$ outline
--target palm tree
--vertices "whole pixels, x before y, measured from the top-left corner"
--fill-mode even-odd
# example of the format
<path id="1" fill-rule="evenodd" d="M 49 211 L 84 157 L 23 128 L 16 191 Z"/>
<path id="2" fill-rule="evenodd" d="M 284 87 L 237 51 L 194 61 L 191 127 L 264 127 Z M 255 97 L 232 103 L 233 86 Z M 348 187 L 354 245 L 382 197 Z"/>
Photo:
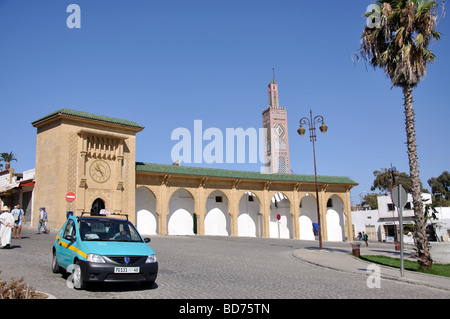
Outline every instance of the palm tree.
<path id="1" fill-rule="evenodd" d="M 5 169 L 9 169 L 10 167 L 10 162 L 13 161 L 17 161 L 17 159 L 12 152 L 8 153 L 0 153 L 0 160 L 4 161 L 5 163 Z"/>
<path id="2" fill-rule="evenodd" d="M 407 149 L 412 187 L 412 193 L 414 208 L 416 229 L 414 237 L 418 254 L 418 262 L 421 267 L 431 268 L 432 260 L 429 250 L 422 203 L 415 135 L 415 118 L 413 104 L 412 91 L 426 73 L 427 64 L 434 62 L 435 56 L 428 48 L 431 41 L 440 39 L 441 34 L 435 30 L 438 16 L 438 2 L 433 0 L 380 0 L 375 3 L 379 9 L 378 21 L 373 28 L 365 27 L 362 36 L 360 52 L 360 57 L 364 58 L 372 67 L 382 69 L 391 80 L 392 87 L 396 86 L 402 88 L 404 97 L 404 111 L 406 119 Z M 374 13 L 367 13 L 365 17 L 371 17 Z"/>

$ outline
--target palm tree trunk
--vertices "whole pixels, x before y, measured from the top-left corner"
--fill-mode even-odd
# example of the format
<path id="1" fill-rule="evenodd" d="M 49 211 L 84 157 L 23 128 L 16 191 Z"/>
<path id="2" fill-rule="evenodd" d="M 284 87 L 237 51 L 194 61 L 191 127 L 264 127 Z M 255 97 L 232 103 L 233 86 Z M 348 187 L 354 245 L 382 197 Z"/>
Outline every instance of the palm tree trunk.
<path id="1" fill-rule="evenodd" d="M 428 240 L 426 232 L 425 218 L 423 210 L 423 205 L 421 195 L 421 185 L 419 177 L 418 161 L 415 134 L 415 116 L 413 106 L 412 89 L 410 85 L 403 86 L 403 88 L 406 123 L 407 143 L 407 151 L 409 159 L 410 173 L 412 184 L 412 193 L 415 218 L 415 234 L 414 238 L 418 255 L 418 262 L 421 267 L 431 268 L 432 264 L 432 260 L 428 245 Z"/>

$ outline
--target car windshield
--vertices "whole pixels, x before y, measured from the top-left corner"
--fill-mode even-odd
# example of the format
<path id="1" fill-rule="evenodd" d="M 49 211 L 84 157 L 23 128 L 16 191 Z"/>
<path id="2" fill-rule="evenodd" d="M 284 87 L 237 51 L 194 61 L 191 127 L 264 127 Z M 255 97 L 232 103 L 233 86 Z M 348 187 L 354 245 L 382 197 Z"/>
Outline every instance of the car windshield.
<path id="1" fill-rule="evenodd" d="M 104 218 L 82 218 L 80 221 L 80 235 L 82 240 L 89 241 L 111 241 L 134 242 L 142 242 L 142 239 L 137 231 L 129 221 Z"/>

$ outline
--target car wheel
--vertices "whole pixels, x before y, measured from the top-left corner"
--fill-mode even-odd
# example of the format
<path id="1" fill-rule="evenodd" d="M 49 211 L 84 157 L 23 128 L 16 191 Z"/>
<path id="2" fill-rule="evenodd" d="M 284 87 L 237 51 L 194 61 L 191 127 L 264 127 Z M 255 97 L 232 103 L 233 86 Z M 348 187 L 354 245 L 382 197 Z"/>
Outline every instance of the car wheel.
<path id="1" fill-rule="evenodd" d="M 82 269 L 80 266 L 78 261 L 77 261 L 74 266 L 73 270 L 72 279 L 73 284 L 75 289 L 85 289 L 86 287 L 86 282 L 81 278 L 83 278 L 82 273 Z"/>
<path id="2" fill-rule="evenodd" d="M 52 269 L 53 273 L 58 273 L 60 272 L 60 268 L 57 257 L 55 250 L 53 253 L 52 264 Z"/>

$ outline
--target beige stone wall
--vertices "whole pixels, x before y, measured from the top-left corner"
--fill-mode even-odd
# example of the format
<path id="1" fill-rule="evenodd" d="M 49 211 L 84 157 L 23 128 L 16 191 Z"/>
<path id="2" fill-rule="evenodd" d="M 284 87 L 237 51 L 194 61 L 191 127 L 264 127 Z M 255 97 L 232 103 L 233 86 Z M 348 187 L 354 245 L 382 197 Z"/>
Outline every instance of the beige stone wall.
<path id="1" fill-rule="evenodd" d="M 84 211 L 90 211 L 94 200 L 99 198 L 104 201 L 106 209 L 116 213 L 130 213 L 131 220 L 134 221 L 135 199 L 135 135 L 137 131 L 128 127 L 73 117 L 68 118 L 61 116 L 38 125 L 36 148 L 36 181 L 34 199 L 33 225 L 37 225 L 39 208 L 44 205 L 49 215 L 48 227 L 53 228 L 59 228 L 64 223 L 69 206 L 65 198 L 66 192 L 75 192 L 76 200 L 70 204 L 70 209 L 78 214 Z"/>

